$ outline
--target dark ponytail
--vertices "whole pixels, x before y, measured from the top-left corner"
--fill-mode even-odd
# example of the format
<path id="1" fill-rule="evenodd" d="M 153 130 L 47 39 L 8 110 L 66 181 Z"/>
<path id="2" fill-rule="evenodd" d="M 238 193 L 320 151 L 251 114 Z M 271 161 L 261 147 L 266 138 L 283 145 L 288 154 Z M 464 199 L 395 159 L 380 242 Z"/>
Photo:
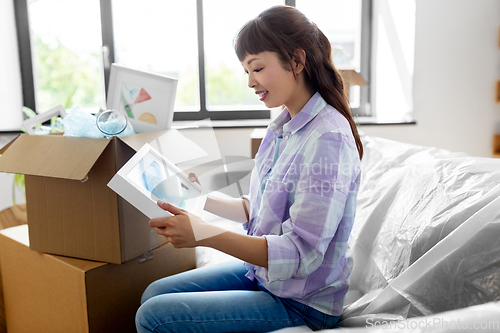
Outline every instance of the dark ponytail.
<path id="1" fill-rule="evenodd" d="M 343 78 L 335 68 L 331 57 L 332 53 L 331 44 L 325 35 L 297 9 L 287 6 L 276 6 L 268 9 L 246 24 L 235 37 L 235 50 L 240 62 L 249 54 L 256 54 L 267 51 L 277 53 L 285 69 L 290 70 L 290 65 L 294 59 L 296 49 L 302 49 L 306 52 L 305 66 L 306 79 L 313 89 L 319 92 L 326 102 L 331 105 L 346 118 L 350 125 L 356 144 L 360 159 L 363 155 L 363 148 L 359 134 L 350 109 Z"/>

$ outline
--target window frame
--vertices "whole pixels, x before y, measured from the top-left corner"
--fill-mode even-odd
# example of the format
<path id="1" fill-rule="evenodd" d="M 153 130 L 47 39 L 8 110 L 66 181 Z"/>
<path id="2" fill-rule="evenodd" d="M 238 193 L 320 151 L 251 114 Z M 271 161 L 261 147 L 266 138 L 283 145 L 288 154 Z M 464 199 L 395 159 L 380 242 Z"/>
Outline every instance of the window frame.
<path id="1" fill-rule="evenodd" d="M 199 80 L 200 111 L 183 111 L 174 113 L 174 121 L 193 121 L 206 119 L 217 120 L 235 120 L 270 119 L 271 110 L 237 110 L 209 111 L 207 107 L 205 83 L 205 66 L 203 12 L 203 0 L 197 0 L 197 18 Z M 29 21 L 28 0 L 16 0 L 14 3 L 16 27 L 19 43 L 19 53 L 22 81 L 23 101 L 24 105 L 36 111 L 36 95 L 34 79 Z M 360 107 L 351 109 L 354 116 L 371 116 L 369 104 L 370 100 L 370 82 L 372 6 L 372 0 L 362 0 L 361 27 L 361 56 L 360 73 L 368 85 L 360 88 Z M 107 95 L 110 73 L 110 64 L 114 62 L 115 58 L 112 11 L 112 0 L 100 0 L 100 9 L 102 33 L 102 47 L 104 67 L 105 94 Z M 295 7 L 295 0 L 285 0 L 283 4 Z"/>

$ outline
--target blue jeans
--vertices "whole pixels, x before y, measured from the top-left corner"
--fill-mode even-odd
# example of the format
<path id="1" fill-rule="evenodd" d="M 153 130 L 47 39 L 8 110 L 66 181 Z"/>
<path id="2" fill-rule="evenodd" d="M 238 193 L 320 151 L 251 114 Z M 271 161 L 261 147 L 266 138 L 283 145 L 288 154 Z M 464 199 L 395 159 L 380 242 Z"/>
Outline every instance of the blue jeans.
<path id="1" fill-rule="evenodd" d="M 136 326 L 139 333 L 150 332 L 267 332 L 287 327 L 307 325 L 314 330 L 333 328 L 338 321 L 340 317 L 330 316 L 294 300 L 278 297 L 266 290 L 257 280 L 251 281 L 245 276 L 247 270 L 241 261 L 235 261 L 209 267 L 196 269 L 161 279 L 151 284 L 145 291 L 142 298 L 142 304 L 136 315 Z"/>

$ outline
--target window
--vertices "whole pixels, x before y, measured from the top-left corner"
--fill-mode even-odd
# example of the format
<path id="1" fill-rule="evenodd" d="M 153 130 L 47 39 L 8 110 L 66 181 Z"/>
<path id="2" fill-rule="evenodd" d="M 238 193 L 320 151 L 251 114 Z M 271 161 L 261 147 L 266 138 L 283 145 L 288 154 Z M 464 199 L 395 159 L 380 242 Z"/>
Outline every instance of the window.
<path id="1" fill-rule="evenodd" d="M 19 111 L 22 107 L 22 98 L 21 79 L 19 59 L 17 51 L 16 28 L 14 17 L 14 5 L 12 1 L 4 1 L 0 3 L 0 45 L 2 45 L 2 51 L 0 54 L 0 132 L 18 131 L 22 126 L 22 115 Z M 4 146 L 5 142 L 1 142 L 0 146 Z M 10 110 L 18 110 L 18 112 L 13 112 Z"/>
<path id="2" fill-rule="evenodd" d="M 362 71 L 362 75 L 368 82 L 368 73 L 367 69 L 368 65 L 369 51 L 368 41 L 362 34 L 363 19 L 369 21 L 369 12 L 368 3 L 364 4 L 360 0 L 337 0 L 333 1 L 317 0 L 295 0 L 296 7 L 304 13 L 311 21 L 315 22 L 318 26 L 331 42 L 333 51 L 333 60 L 337 69 L 354 69 Z M 368 101 L 368 87 L 352 86 L 349 93 L 350 103 L 354 113 L 358 115 L 367 115 L 366 104 Z M 362 4 L 366 7 L 362 9 Z"/>
<path id="3" fill-rule="evenodd" d="M 59 104 L 66 108 L 78 105 L 83 108 L 98 108 L 104 105 L 104 86 L 101 56 L 101 32 L 99 0 L 79 1 L 81 2 L 58 0 L 43 0 L 41 1 L 29 1 L 29 21 L 31 32 L 31 43 L 33 59 L 33 72 L 37 110 L 42 112 L 50 109 Z"/>
<path id="4" fill-rule="evenodd" d="M 196 0 L 151 0 L 147 1 L 127 0 L 112 1 L 112 17 L 114 36 L 114 53 L 116 62 L 128 67 L 178 78 L 178 82 L 175 106 L 175 111 L 200 111 L 200 105 L 198 55 Z"/>
<path id="5" fill-rule="evenodd" d="M 211 111 L 220 110 L 264 110 L 265 106 L 257 100 L 253 91 L 247 87 L 247 76 L 243 75 L 243 69 L 236 56 L 231 42 L 242 25 L 256 16 L 265 9 L 274 5 L 283 4 L 283 0 L 264 0 L 252 1 L 252 5 L 242 7 L 242 1 L 226 0 L 205 0 L 203 4 L 205 48 L 205 62 L 206 84 L 207 110 Z M 223 20 L 220 13 L 231 13 L 237 13 L 237 15 L 225 15 Z"/>
<path id="6" fill-rule="evenodd" d="M 178 78 L 174 120 L 197 120 L 209 118 L 213 120 L 246 119 L 264 119 L 270 117 L 270 113 L 248 88 L 242 68 L 233 50 L 233 39 L 239 28 L 246 22 L 268 7 L 278 4 L 286 4 L 296 6 L 315 22 L 331 41 L 334 49 L 334 61 L 338 69 L 349 68 L 360 69 L 363 76 L 368 82 L 370 13 L 369 0 L 255 0 L 250 7 L 247 2 L 231 0 L 90 0 L 84 1 L 44 0 L 27 0 L 28 7 L 16 6 L 16 20 L 22 20 L 17 34 L 31 39 L 31 48 L 20 47 L 23 76 L 32 71 L 32 82 L 23 80 L 24 85 L 32 85 L 33 93 L 29 94 L 29 89 L 25 89 L 25 105 L 42 112 L 62 103 L 67 109 L 76 106 L 99 109 L 105 105 L 105 91 L 109 78 L 109 63 L 115 62 L 128 67 Z M 354 114 L 367 115 L 368 87 L 352 87 L 350 96 Z M 32 59 L 21 55 L 33 53 Z"/>

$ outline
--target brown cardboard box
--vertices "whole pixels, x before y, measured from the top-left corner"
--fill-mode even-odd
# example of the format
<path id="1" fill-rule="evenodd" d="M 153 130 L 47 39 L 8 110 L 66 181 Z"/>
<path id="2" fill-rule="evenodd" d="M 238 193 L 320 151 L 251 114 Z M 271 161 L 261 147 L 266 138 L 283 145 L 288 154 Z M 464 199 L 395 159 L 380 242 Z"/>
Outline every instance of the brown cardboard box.
<path id="1" fill-rule="evenodd" d="M 0 157 L 0 172 L 25 174 L 27 212 L 29 227 L 30 245 L 31 249 L 41 252 L 112 263 L 124 263 L 166 242 L 165 238 L 156 234 L 149 226 L 147 217 L 107 187 L 107 183 L 129 158 L 147 142 L 165 154 L 185 144 L 189 151 L 194 144 L 172 129 L 164 132 L 147 133 L 109 139 L 103 138 L 82 138 L 78 137 L 21 135 L 16 138 L 14 142 L 2 149 L 3 153 Z"/>
<path id="2" fill-rule="evenodd" d="M 7 327 L 8 333 L 27 332 L 62 332 L 66 333 L 89 332 L 136 332 L 134 323 L 136 311 L 140 304 L 141 295 L 149 283 L 162 277 L 195 268 L 195 249 L 174 249 L 169 243 L 153 250 L 149 256 L 143 256 L 122 264 L 111 264 L 40 253 L 29 249 L 28 226 L 24 225 L 0 231 L 0 259 L 3 281 Z"/>
<path id="3" fill-rule="evenodd" d="M 23 203 L 22 205 L 16 205 L 0 211 L 0 229 L 3 229 L 28 223 L 27 222 L 26 213 L 26 207 Z M 1 273 L 0 276 L 0 333 L 6 333 L 6 328 L 5 311 L 4 304 L 3 289 L 1 285 Z"/>

